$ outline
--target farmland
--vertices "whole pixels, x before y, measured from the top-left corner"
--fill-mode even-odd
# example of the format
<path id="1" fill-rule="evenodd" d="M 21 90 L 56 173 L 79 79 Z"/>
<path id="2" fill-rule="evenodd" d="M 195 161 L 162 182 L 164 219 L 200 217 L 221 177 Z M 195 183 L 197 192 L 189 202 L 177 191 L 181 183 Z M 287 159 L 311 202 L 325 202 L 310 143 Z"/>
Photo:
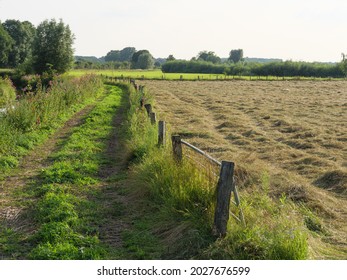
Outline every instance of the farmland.
<path id="1" fill-rule="evenodd" d="M 100 75 L 117 78 L 145 79 L 154 80 L 196 80 L 262 80 L 313 80 L 311 79 L 320 80 L 342 80 L 338 78 L 324 78 L 302 77 L 292 77 L 262 76 L 252 76 L 228 75 L 220 74 L 186 73 L 163 73 L 160 69 L 148 70 L 132 70 L 128 69 L 120 70 L 99 70 L 91 69 L 93 70 L 83 69 L 74 69 L 66 73 L 66 75 L 78 77 L 87 74 L 93 74 Z"/>
<path id="2" fill-rule="evenodd" d="M 140 109 L 141 91 L 135 91 L 131 85 L 107 80 L 105 86 L 95 75 L 81 78 L 66 77 L 46 91 L 38 90 L 36 94 L 17 101 L 13 113 L 29 104 L 41 104 L 30 108 L 34 115 L 29 122 L 17 118 L 9 123 L 11 112 L 4 116 L 4 131 L 1 167 L 4 172 L 1 177 L 0 234 L 0 259 L 278 259 L 344 259 L 346 255 L 346 128 L 344 122 L 346 118 L 346 81 L 174 81 L 142 80 L 137 82 L 145 86 L 144 99 L 152 104 L 160 119 L 168 121 L 169 133 L 177 134 L 220 160 L 229 160 L 236 163 L 235 176 L 247 225 L 229 219 L 226 238 L 217 238 L 213 231 L 216 177 L 203 172 L 201 158 L 198 165 L 188 161 L 177 164 L 172 156 L 171 143 L 167 142 L 165 147 L 157 147 L 157 126 L 150 123 L 145 108 Z M 47 102 L 50 106 L 57 105 L 48 113 L 41 101 L 43 94 L 47 99 L 55 97 L 55 103 Z M 65 116 L 53 119 L 52 113 Z M 14 138 L 11 129 L 20 136 Z M 22 129 L 13 130 L 13 124 Z"/>
<path id="3" fill-rule="evenodd" d="M 172 131 L 220 160 L 233 160 L 237 166 L 238 185 L 246 192 L 258 186 L 260 177 L 268 176 L 271 196 L 285 198 L 293 201 L 302 208 L 303 217 L 307 217 L 307 211 L 317 216 L 320 231 L 308 226 L 313 232 L 321 231 L 321 235 L 312 234 L 310 238 L 310 257 L 315 258 L 345 258 L 347 253 L 347 229 L 346 225 L 347 213 L 346 203 L 347 187 L 347 131 L 346 122 L 347 116 L 346 81 L 278 81 L 266 82 L 236 81 L 232 82 L 146 81 L 140 82 L 153 94 L 160 117 L 169 123 Z"/>

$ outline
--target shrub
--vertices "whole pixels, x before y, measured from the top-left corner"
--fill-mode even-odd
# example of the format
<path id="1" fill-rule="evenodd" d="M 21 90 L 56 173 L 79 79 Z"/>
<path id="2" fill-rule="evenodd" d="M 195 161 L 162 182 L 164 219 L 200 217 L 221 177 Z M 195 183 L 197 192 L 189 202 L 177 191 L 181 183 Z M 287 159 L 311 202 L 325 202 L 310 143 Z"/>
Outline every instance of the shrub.
<path id="1" fill-rule="evenodd" d="M 6 107 L 14 102 L 16 98 L 16 94 L 15 89 L 12 84 L 11 80 L 7 79 L 8 78 L 2 79 L 0 76 L 0 110 L 2 106 L 3 107 Z"/>

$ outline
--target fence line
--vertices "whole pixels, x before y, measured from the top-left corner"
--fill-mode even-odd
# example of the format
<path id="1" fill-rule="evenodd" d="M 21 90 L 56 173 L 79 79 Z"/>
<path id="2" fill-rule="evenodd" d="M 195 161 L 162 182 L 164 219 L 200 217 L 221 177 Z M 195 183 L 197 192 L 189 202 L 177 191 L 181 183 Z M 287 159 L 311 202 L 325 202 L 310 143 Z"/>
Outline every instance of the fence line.
<path id="1" fill-rule="evenodd" d="M 219 161 L 197 147 L 184 140 L 178 135 L 172 135 L 171 139 L 172 145 L 173 157 L 179 165 L 183 159 L 183 152 L 182 145 L 184 145 L 193 151 L 203 156 L 212 163 L 220 167 L 220 172 L 217 187 L 217 200 L 214 218 L 214 224 L 213 228 L 214 234 L 220 237 L 224 237 L 226 235 L 227 225 L 230 215 L 245 225 L 245 220 L 240 204 L 240 200 L 234 178 L 234 162 L 226 161 Z M 157 125 L 156 115 L 151 104 L 144 104 L 144 87 L 136 84 L 135 80 L 130 79 L 130 82 L 134 87 L 136 91 L 142 94 L 141 100 L 139 105 L 145 108 L 152 125 Z M 165 146 L 166 132 L 166 125 L 165 121 L 160 120 L 158 124 L 158 146 Z M 230 211 L 230 201 L 239 208 L 239 217 Z M 230 199 L 233 193 L 234 200 Z"/>

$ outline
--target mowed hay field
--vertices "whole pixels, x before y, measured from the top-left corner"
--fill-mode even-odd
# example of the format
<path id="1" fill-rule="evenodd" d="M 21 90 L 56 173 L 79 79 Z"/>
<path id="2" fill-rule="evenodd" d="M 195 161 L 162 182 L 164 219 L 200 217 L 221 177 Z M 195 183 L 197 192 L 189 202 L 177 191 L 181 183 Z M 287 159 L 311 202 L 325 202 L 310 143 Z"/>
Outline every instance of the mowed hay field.
<path id="1" fill-rule="evenodd" d="M 204 150 L 219 160 L 228 160 L 236 162 L 236 177 L 241 193 L 260 185 L 256 178 L 269 178 L 269 193 L 273 198 L 290 199 L 296 203 L 301 210 L 309 232 L 310 258 L 316 259 L 347 258 L 347 81 L 216 81 L 212 82 L 166 81 L 140 81 L 155 98 L 154 110 L 159 114 L 159 119 L 166 120 L 172 133 L 180 134 L 182 138 Z M 312 213 L 318 220 L 307 219 Z"/>

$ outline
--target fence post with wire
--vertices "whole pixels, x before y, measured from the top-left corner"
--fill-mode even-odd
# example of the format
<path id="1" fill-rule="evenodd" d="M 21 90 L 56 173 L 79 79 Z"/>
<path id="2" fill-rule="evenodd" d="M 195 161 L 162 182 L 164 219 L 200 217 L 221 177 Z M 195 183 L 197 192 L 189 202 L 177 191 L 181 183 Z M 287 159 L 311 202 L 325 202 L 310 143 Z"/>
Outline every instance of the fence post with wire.
<path id="1" fill-rule="evenodd" d="M 220 168 L 219 174 L 215 174 L 219 178 L 217 185 L 217 198 L 214 216 L 214 220 L 213 231 L 216 236 L 221 237 L 225 237 L 226 235 L 229 218 L 231 216 L 241 223 L 245 225 L 245 219 L 240 204 L 240 200 L 234 178 L 234 169 L 235 165 L 234 162 L 226 161 L 219 162 L 219 161 L 200 149 L 184 140 L 178 135 L 171 136 L 173 156 L 178 164 L 182 162 L 183 158 L 183 152 L 182 145 L 186 146 L 192 151 L 201 155 L 211 163 Z M 166 132 L 165 127 L 166 127 L 165 122 L 160 120 L 158 124 L 158 146 L 160 147 L 165 145 L 165 136 Z M 153 113 L 151 104 L 145 104 L 141 101 L 140 106 L 144 106 L 150 119 L 152 124 L 156 126 L 156 115 Z M 230 211 L 230 205 L 231 201 L 238 209 L 238 216 Z M 230 199 L 233 193 L 234 200 Z M 140 100 L 144 100 L 143 96 Z"/>
<path id="2" fill-rule="evenodd" d="M 213 230 L 215 234 L 220 237 L 225 237 L 227 230 L 227 225 L 230 215 L 234 217 L 238 221 L 245 224 L 245 222 L 242 210 L 240 206 L 240 200 L 237 189 L 234 179 L 234 168 L 235 164 L 233 162 L 225 161 L 220 162 L 209 155 L 205 152 L 191 144 L 181 139 L 180 135 L 173 135 L 172 138 L 173 151 L 173 155 L 177 162 L 181 162 L 183 158 L 182 145 L 186 146 L 195 152 L 203 156 L 212 163 L 217 165 L 220 169 L 219 179 L 217 185 L 217 199 L 214 218 L 214 225 Z M 230 211 L 231 194 L 235 195 L 234 196 L 235 201 L 231 201 L 239 208 L 239 217 Z"/>

